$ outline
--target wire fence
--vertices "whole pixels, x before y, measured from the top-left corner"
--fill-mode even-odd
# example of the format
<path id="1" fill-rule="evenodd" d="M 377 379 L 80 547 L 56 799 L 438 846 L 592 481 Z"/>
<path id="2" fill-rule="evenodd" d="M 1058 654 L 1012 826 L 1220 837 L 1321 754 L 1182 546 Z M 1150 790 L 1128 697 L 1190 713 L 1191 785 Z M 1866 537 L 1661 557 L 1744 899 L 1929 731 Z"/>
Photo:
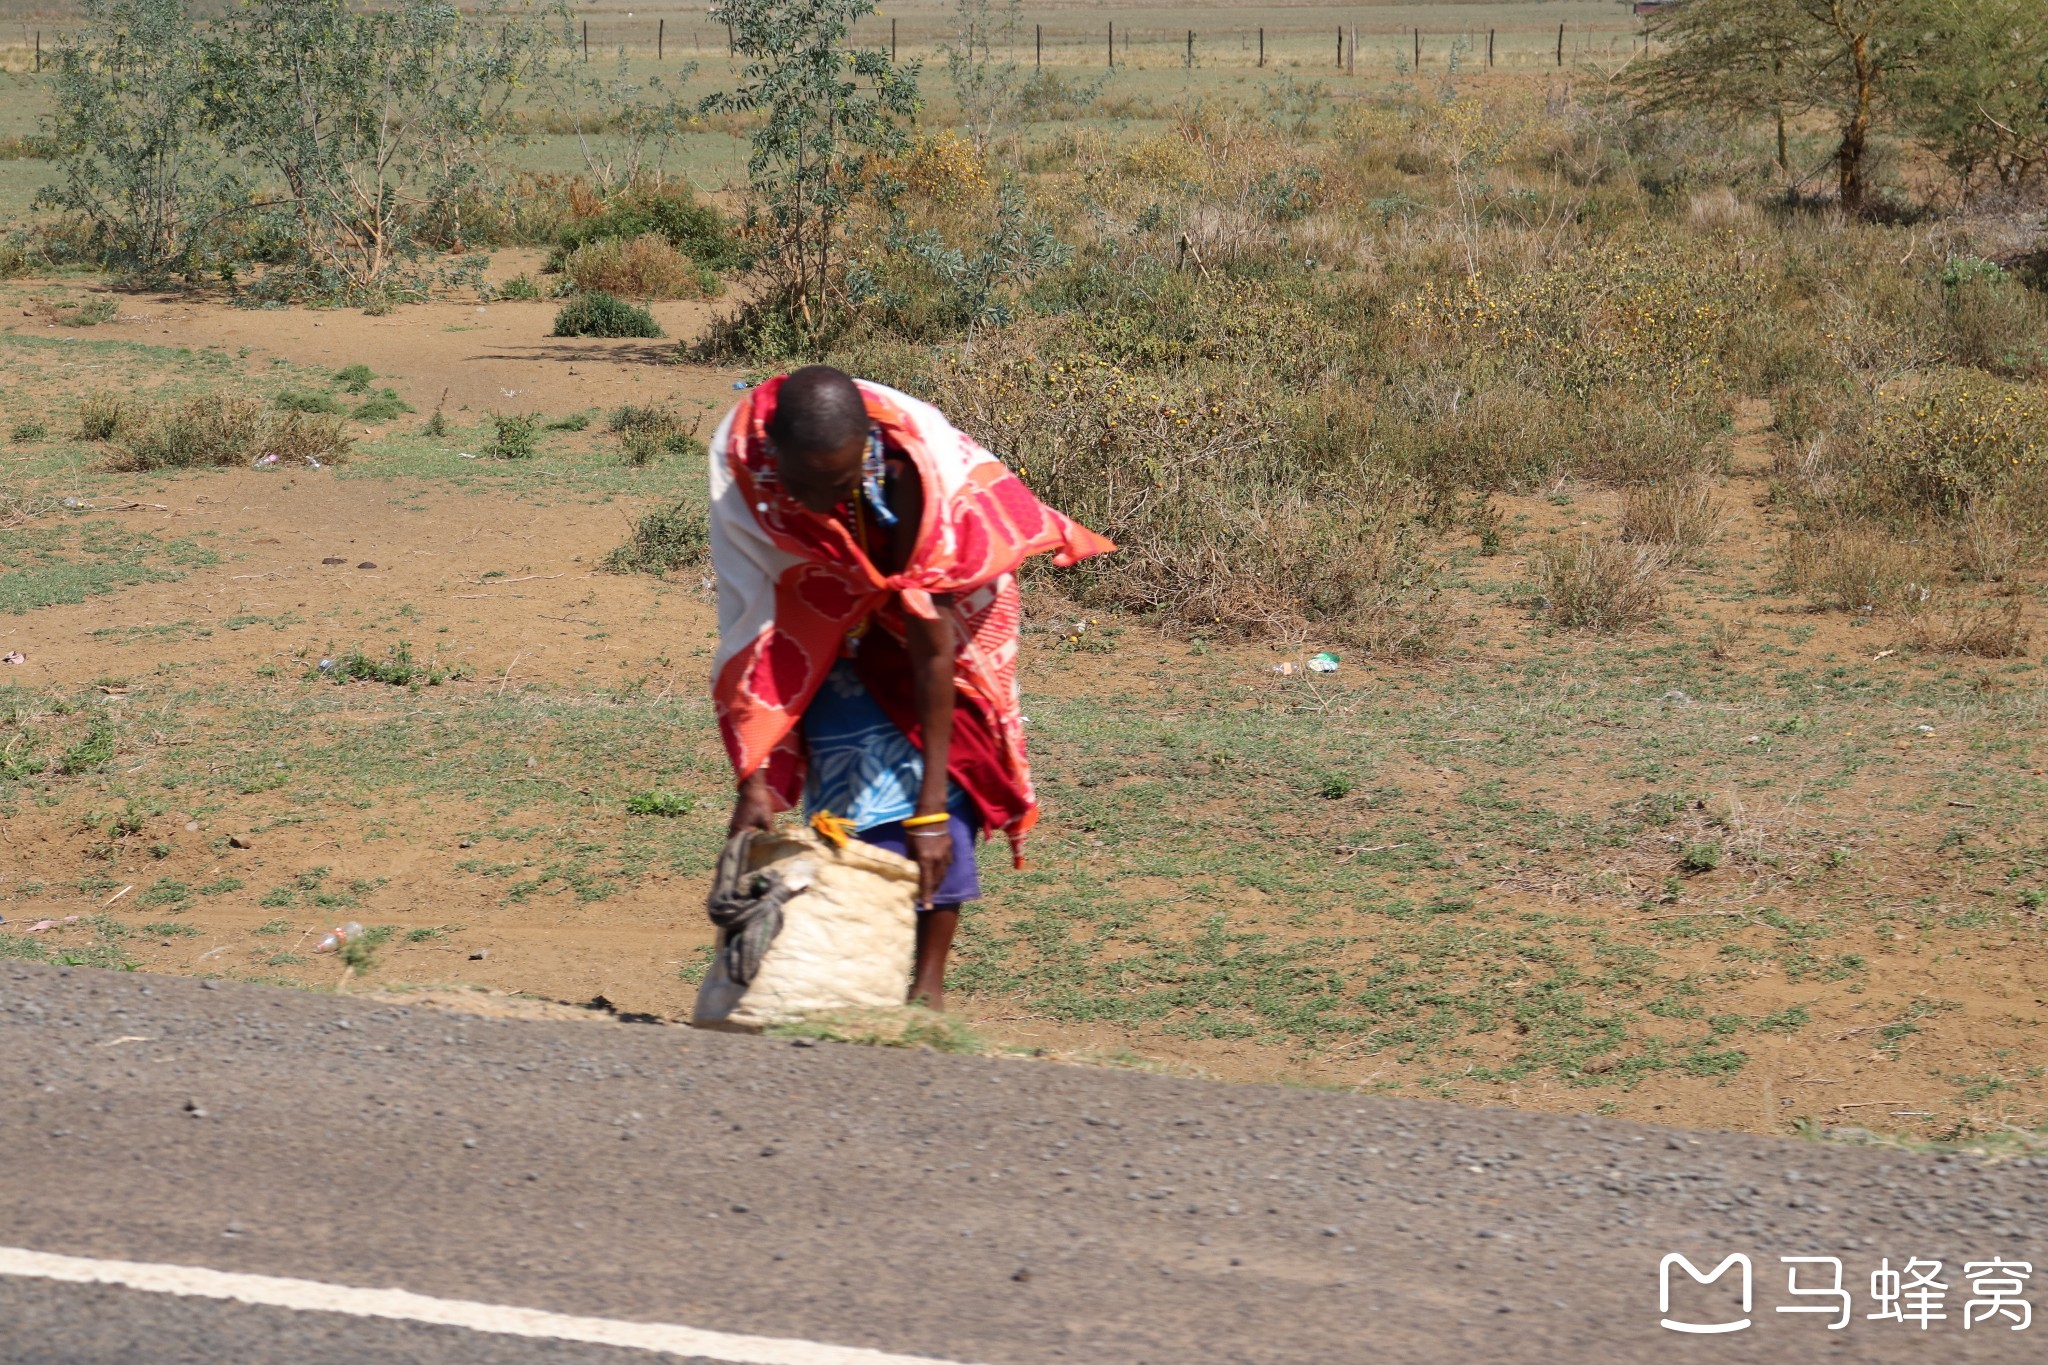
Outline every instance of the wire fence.
<path id="1" fill-rule="evenodd" d="M 1345 24 L 1203 27 L 1120 24 L 1080 25 L 1067 15 L 1055 23 L 1025 23 L 992 38 L 995 58 L 1027 67 L 1128 69 L 1270 68 L 1320 76 L 1368 72 L 1460 72 L 1619 63 L 1646 50 L 1647 38 L 1639 20 L 1545 27 L 1424 26 L 1403 29 Z M 606 18 L 582 23 L 577 32 L 578 53 L 588 60 L 702 62 L 731 56 L 729 31 L 700 14 L 674 18 Z M 910 23 L 872 15 L 854 25 L 853 45 L 890 50 L 899 60 L 938 58 L 957 35 L 942 22 L 925 16 Z M 62 30 L 24 26 L 0 38 L 0 70 L 46 70 Z"/>

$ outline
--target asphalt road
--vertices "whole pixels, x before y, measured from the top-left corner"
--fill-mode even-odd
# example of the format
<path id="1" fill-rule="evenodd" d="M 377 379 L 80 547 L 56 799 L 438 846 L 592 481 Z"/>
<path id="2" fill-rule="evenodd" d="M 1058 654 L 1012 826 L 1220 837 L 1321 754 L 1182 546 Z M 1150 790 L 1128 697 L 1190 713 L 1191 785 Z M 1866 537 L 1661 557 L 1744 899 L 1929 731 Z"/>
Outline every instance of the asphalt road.
<path id="1" fill-rule="evenodd" d="M 2011 1316 L 1964 1327 L 1969 1262 L 2001 1257 L 2043 1266 L 2023 1297 L 2048 1302 L 2048 1168 L 1969 1161 L 1322 1092 L 1213 1084 L 1099 1069 L 700 1034 L 676 1027 L 488 1020 L 292 991 L 0 962 L 0 1246 L 377 1288 L 570 1314 L 838 1344 L 962 1362 L 1229 1362 L 2040 1359 L 2048 1321 L 2014 1332 Z M 644 1361 L 645 1352 L 0 1274 L 0 1361 Z M 1707 1269 L 1734 1251 L 1753 1258 L 1750 1327 L 1710 1337 L 1660 1327 L 1659 1261 L 1672 1251 Z M 1873 1320 L 1869 1281 L 1881 1258 L 1942 1260 L 1941 1321 Z M 1839 1257 L 1853 1318 L 1774 1311 L 1824 1301 L 1789 1297 L 1783 1256 Z M 1736 1319 L 1736 1269 L 1708 1288 L 1676 1275 L 1671 1316 L 1696 1323 Z M 1802 1287 L 1829 1282 L 1825 1265 L 1801 1267 Z"/>

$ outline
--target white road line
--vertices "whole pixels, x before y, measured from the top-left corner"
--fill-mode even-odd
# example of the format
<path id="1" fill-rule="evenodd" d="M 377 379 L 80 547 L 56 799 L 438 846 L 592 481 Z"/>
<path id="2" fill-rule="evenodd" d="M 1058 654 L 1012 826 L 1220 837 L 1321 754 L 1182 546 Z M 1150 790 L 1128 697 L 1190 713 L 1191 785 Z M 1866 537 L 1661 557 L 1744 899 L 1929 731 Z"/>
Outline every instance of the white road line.
<path id="1" fill-rule="evenodd" d="M 445 1325 L 494 1334 L 598 1344 L 704 1358 L 736 1365 L 958 1365 L 952 1362 L 807 1341 L 732 1334 L 677 1325 L 568 1315 L 519 1307 L 431 1297 L 397 1289 L 370 1289 L 305 1280 L 222 1272 L 203 1268 L 68 1256 L 0 1246 L 0 1275 L 86 1284 L 114 1285 L 146 1292 L 235 1301 L 258 1306 Z"/>

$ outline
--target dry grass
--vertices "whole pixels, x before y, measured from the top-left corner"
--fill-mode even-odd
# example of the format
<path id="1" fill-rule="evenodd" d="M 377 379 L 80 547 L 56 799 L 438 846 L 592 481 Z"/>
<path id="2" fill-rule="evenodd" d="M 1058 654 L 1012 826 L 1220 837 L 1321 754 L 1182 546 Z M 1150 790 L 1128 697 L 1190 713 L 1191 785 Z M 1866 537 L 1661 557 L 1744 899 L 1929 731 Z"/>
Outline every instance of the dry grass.
<path id="1" fill-rule="evenodd" d="M 1911 607 L 1927 599 L 1929 574 L 1919 548 L 1899 539 L 1896 533 L 1879 525 L 1836 519 L 1794 528 L 1788 535 L 1784 551 L 1784 580 L 1789 587 L 1809 597 L 1816 606 L 1855 612 L 1886 612 Z"/>
<path id="2" fill-rule="evenodd" d="M 703 299 L 717 297 L 723 288 L 715 274 L 704 268 L 662 236 L 652 233 L 627 240 L 608 239 L 589 243 L 570 252 L 563 260 L 562 273 L 580 292 L 607 292 L 616 296 L 648 300 Z"/>
<path id="3" fill-rule="evenodd" d="M 253 463 L 274 456 L 280 463 L 301 464 L 342 459 L 351 443 L 338 417 L 275 411 L 255 399 L 202 395 L 135 412 L 122 412 L 115 427 L 119 442 L 107 453 L 106 468 L 118 471 L 207 467 Z"/>
<path id="4" fill-rule="evenodd" d="M 2025 549 L 2025 539 L 2012 517 L 2000 508 L 1974 500 L 1964 511 L 1957 523 L 1958 557 L 1965 575 L 1983 582 L 2004 582 L 2011 578 L 2021 564 Z"/>
<path id="5" fill-rule="evenodd" d="M 1642 626 L 1656 617 L 1661 605 L 1668 554 L 1662 547 L 1583 537 L 1562 540 L 1539 553 L 1533 566 L 1544 592 L 1546 617 L 1561 626 L 1607 633 Z"/>
<path id="6" fill-rule="evenodd" d="M 2024 655 L 2031 634 L 2023 623 L 2023 600 L 2014 594 L 1991 603 L 1973 602 L 1943 595 L 1913 613 L 1909 621 L 1909 640 L 1914 648 L 1929 652 L 1999 659 Z"/>
<path id="7" fill-rule="evenodd" d="M 81 440 L 97 442 L 111 440 L 120 428 L 125 409 L 123 402 L 118 396 L 103 390 L 95 390 L 85 394 L 80 400 L 78 412 L 78 436 Z"/>
<path id="8" fill-rule="evenodd" d="M 1620 510 L 1619 533 L 1623 541 L 1636 544 L 1664 546 L 1676 551 L 1697 552 L 1715 538 L 1725 518 L 1723 505 L 1706 478 L 1681 477 L 1628 488 L 1624 492 Z"/>

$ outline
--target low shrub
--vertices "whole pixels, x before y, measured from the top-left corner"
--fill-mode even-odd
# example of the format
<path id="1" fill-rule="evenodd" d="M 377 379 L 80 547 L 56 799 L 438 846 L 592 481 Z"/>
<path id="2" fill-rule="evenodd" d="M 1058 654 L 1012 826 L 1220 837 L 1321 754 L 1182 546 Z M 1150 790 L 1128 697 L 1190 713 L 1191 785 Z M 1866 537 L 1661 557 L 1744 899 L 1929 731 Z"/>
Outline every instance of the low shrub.
<path id="1" fill-rule="evenodd" d="M 1883 525 L 1837 518 L 1799 526 L 1788 535 L 1784 550 L 1783 578 L 1787 586 L 1804 594 L 1818 607 L 1864 613 L 1889 612 L 1919 604 L 1927 595 L 1928 572 L 1919 550 Z"/>
<path id="2" fill-rule="evenodd" d="M 538 284 L 529 276 L 523 273 L 505 281 L 497 287 L 496 295 L 499 299 L 507 301 L 538 301 L 544 297 L 543 292 Z"/>
<path id="3" fill-rule="evenodd" d="M 634 521 L 630 541 L 609 553 L 599 566 L 605 571 L 615 573 L 645 572 L 660 577 L 681 569 L 700 567 L 709 561 L 709 539 L 708 516 L 702 504 L 686 498 L 672 505 L 647 513 Z"/>
<path id="4" fill-rule="evenodd" d="M 352 442 L 335 417 L 288 411 L 272 417 L 256 400 L 215 395 L 201 395 L 122 415 L 118 424 L 119 442 L 107 457 L 107 468 L 122 471 L 204 467 L 252 463 L 263 460 L 303 464 L 344 458 Z"/>
<path id="5" fill-rule="evenodd" d="M 15 423 L 11 428 L 10 437 L 13 442 L 19 444 L 27 444 L 45 441 L 49 438 L 49 428 L 44 422 L 34 419 L 27 419 Z"/>
<path id="6" fill-rule="evenodd" d="M 606 292 L 590 292 L 573 297 L 558 311 L 551 335 L 559 337 L 659 338 L 665 335 L 650 313 L 645 309 L 625 302 Z"/>
<path id="7" fill-rule="evenodd" d="M 85 441 L 100 442 L 112 439 L 120 427 L 124 414 L 124 404 L 118 396 L 103 390 L 94 390 L 84 395 L 80 400 L 78 412 L 78 438 Z"/>
<path id="8" fill-rule="evenodd" d="M 1543 613 L 1558 626 L 1607 633 L 1638 627 L 1654 619 L 1661 605 L 1667 554 L 1661 546 L 1636 545 L 1584 536 L 1563 539 L 1539 552 L 1534 565 L 1544 596 Z"/>
<path id="9" fill-rule="evenodd" d="M 1723 508 L 1709 481 L 1697 477 L 1661 480 L 1648 484 L 1631 486 L 1624 490 L 1619 519 L 1619 536 L 1625 542 L 1669 547 L 1674 550 L 1692 552 L 1704 547 L 1717 533 L 1724 518 Z"/>
<path id="10" fill-rule="evenodd" d="M 356 363 L 337 371 L 333 377 L 334 381 L 342 385 L 345 392 L 356 395 L 361 395 L 367 393 L 376 376 L 367 365 Z"/>
<path id="11" fill-rule="evenodd" d="M 330 415 L 339 413 L 341 408 L 334 395 L 323 390 L 305 390 L 287 389 L 279 392 L 273 399 L 275 406 L 287 411 L 307 414 Z"/>
<path id="12" fill-rule="evenodd" d="M 532 458 L 539 453 L 539 432 L 543 419 L 540 413 L 514 414 L 492 413 L 491 418 L 494 429 L 493 439 L 485 445 L 483 453 L 492 458 L 511 460 Z"/>
<path id="13" fill-rule="evenodd" d="M 2011 376 L 2037 375 L 2048 369 L 2048 307 L 2023 284 L 1993 262 L 1972 258 L 1951 259 L 1940 274 L 1946 354 L 1956 363 Z"/>
<path id="14" fill-rule="evenodd" d="M 2031 634 L 2023 624 L 2023 600 L 2017 595 L 2008 595 L 1998 602 L 1987 604 L 1965 602 L 1942 595 L 1916 609 L 1909 619 L 1909 641 L 1917 649 L 1929 652 L 1999 659 L 2024 655 Z"/>
<path id="15" fill-rule="evenodd" d="M 744 252 L 715 208 L 699 202 L 686 181 L 640 181 L 602 206 L 599 211 L 563 226 L 556 240 L 562 258 L 591 243 L 657 236 L 693 261 L 713 270 L 730 270 L 744 265 Z"/>
<path id="16" fill-rule="evenodd" d="M 380 422 L 392 420 L 399 416 L 413 411 L 412 407 L 403 401 L 393 389 L 385 388 L 371 395 L 351 410 L 350 415 L 353 420 L 369 422 Z"/>
<path id="17" fill-rule="evenodd" d="M 422 663 L 414 659 L 409 642 L 401 642 L 380 658 L 369 656 L 357 648 L 316 666 L 308 677 L 325 677 L 335 682 L 367 681 L 406 687 L 437 686 L 462 676 L 461 669 L 450 668 L 437 662 Z"/>
<path id="18" fill-rule="evenodd" d="M 724 291 L 717 275 L 682 252 L 662 237 L 653 234 L 625 240 L 607 239 L 583 245 L 564 257 L 560 273 L 578 291 L 648 299 L 713 299 Z"/>

